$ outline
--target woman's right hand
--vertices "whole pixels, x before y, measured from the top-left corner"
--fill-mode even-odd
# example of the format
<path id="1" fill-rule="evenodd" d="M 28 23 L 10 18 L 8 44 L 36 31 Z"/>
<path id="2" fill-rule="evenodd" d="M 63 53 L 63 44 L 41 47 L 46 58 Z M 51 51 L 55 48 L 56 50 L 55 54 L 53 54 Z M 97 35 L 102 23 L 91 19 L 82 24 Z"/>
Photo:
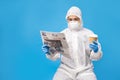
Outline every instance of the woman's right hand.
<path id="1" fill-rule="evenodd" d="M 47 44 L 43 44 L 42 49 L 42 50 L 45 54 L 49 54 L 50 56 L 50 51 L 49 53 L 50 48 Z"/>

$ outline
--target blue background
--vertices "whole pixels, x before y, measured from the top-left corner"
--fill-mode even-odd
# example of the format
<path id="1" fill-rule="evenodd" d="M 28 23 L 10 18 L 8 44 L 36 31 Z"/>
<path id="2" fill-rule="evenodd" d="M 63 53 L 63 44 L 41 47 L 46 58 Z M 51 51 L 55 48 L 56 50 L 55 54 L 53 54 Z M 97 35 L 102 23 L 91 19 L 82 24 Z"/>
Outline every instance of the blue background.
<path id="1" fill-rule="evenodd" d="M 70 7 L 74 5 L 80 7 L 82 11 L 83 14 L 84 26 L 92 30 L 97 34 L 99 35 L 99 41 L 100 41 L 102 45 L 102 49 L 104 53 L 103 57 L 100 61 L 96 62 L 94 62 L 95 68 L 95 72 L 98 78 L 98 80 L 120 80 L 120 61 L 120 57 L 119 59 L 120 53 L 119 44 L 120 38 L 120 8 L 119 10 L 120 4 L 119 6 L 120 2 L 119 0 L 56 0 L 52 1 L 48 0 L 0 0 L 0 80 L 52 80 L 52 78 L 56 70 L 59 65 L 60 60 L 53 62 L 47 59 L 46 58 L 41 49 L 42 44 L 39 32 L 41 30 L 54 31 L 58 32 L 62 30 L 67 27 L 67 23 L 65 19 L 65 16 L 67 11 Z"/>

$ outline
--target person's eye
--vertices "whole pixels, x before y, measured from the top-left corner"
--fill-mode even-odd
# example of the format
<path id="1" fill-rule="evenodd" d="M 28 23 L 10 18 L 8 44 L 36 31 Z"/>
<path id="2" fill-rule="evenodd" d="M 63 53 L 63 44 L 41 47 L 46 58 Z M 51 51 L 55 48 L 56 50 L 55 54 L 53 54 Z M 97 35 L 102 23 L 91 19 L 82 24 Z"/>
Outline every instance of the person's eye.
<path id="1" fill-rule="evenodd" d="M 76 18 L 73 20 L 77 21 L 80 19 Z"/>
<path id="2" fill-rule="evenodd" d="M 72 21 L 72 19 L 69 19 L 69 21 Z"/>

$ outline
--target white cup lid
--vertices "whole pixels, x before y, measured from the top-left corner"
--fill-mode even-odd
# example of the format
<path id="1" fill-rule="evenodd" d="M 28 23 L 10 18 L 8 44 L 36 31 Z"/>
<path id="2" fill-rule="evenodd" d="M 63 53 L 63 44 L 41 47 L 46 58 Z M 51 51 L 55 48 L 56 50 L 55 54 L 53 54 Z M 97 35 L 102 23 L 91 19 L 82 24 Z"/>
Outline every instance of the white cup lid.
<path id="1" fill-rule="evenodd" d="M 97 37 L 99 36 L 95 34 L 91 34 L 91 35 L 88 36 L 90 37 Z"/>

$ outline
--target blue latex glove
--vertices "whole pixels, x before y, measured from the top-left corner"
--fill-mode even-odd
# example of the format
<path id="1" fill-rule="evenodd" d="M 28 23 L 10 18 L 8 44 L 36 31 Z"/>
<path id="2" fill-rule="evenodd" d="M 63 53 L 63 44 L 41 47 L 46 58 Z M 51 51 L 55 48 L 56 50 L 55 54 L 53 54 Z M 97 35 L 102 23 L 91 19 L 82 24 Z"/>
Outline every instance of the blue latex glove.
<path id="1" fill-rule="evenodd" d="M 50 54 L 49 49 L 51 48 L 46 44 L 45 43 L 42 47 L 43 52 L 46 54 Z"/>
<path id="2" fill-rule="evenodd" d="M 98 43 L 96 41 L 92 41 L 94 42 L 88 46 L 96 53 L 98 52 Z"/>

